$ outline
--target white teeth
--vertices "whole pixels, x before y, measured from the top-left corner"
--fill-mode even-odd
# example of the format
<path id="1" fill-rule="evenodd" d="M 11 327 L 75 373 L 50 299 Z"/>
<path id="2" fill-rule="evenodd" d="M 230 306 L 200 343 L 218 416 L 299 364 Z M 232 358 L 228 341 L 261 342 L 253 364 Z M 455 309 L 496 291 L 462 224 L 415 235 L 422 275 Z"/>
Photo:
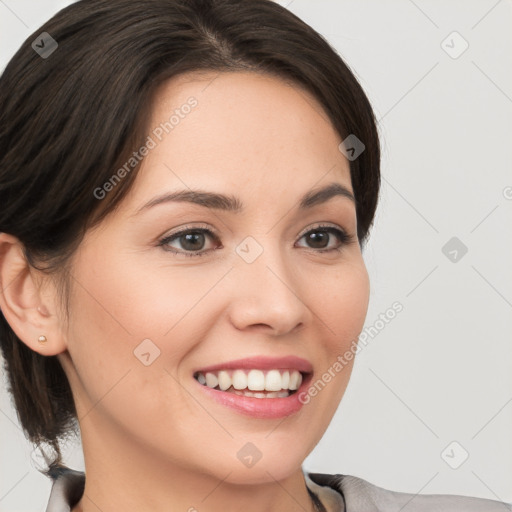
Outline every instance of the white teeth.
<path id="1" fill-rule="evenodd" d="M 289 387 L 290 390 L 297 390 L 300 385 L 302 381 L 302 376 L 299 372 L 295 371 L 291 374 L 290 378 Z"/>
<path id="2" fill-rule="evenodd" d="M 227 391 L 232 387 L 237 391 L 247 390 L 242 393 L 246 396 L 253 396 L 258 398 L 271 397 L 277 392 L 284 392 L 288 396 L 287 390 L 297 390 L 300 386 L 302 382 L 302 374 L 296 370 L 285 370 L 273 369 L 266 371 L 255 369 L 247 370 L 238 369 L 234 370 L 225 370 L 203 373 L 198 371 L 195 378 L 202 384 L 212 388 L 218 388 L 223 391 Z M 271 393 L 253 393 L 251 392 L 266 391 Z"/>
<path id="3" fill-rule="evenodd" d="M 219 371 L 218 376 L 218 382 L 219 388 L 223 391 L 227 390 L 232 384 L 231 379 L 229 375 L 226 371 Z"/>
<path id="4" fill-rule="evenodd" d="M 282 389 L 288 389 L 289 385 L 290 374 L 289 371 L 284 371 L 281 378 L 282 379 L 281 383 Z"/>
<path id="5" fill-rule="evenodd" d="M 251 392 L 243 392 L 239 390 L 234 391 L 235 394 L 240 396 L 244 396 L 253 397 L 253 393 Z"/>
<path id="6" fill-rule="evenodd" d="M 212 373 L 206 373 L 205 378 L 207 387 L 214 388 L 218 385 L 218 379 L 216 375 Z M 201 373 L 198 374 L 201 375 Z"/>
<path id="7" fill-rule="evenodd" d="M 281 375 L 278 370 L 270 370 L 265 377 L 265 389 L 268 391 L 280 391 L 282 388 L 282 382 Z"/>
<path id="8" fill-rule="evenodd" d="M 240 396 L 252 397 L 257 398 L 283 398 L 289 396 L 289 391 L 269 392 L 266 393 L 258 392 L 255 393 L 248 391 L 233 390 L 234 393 Z"/>
<path id="9" fill-rule="evenodd" d="M 261 391 L 265 389 L 265 376 L 261 370 L 250 370 L 248 376 L 248 382 L 247 386 L 250 390 L 255 391 Z"/>
<path id="10" fill-rule="evenodd" d="M 247 388 L 248 379 L 247 376 L 243 370 L 236 370 L 233 372 L 232 379 L 232 383 L 233 387 L 237 390 L 241 390 Z"/>

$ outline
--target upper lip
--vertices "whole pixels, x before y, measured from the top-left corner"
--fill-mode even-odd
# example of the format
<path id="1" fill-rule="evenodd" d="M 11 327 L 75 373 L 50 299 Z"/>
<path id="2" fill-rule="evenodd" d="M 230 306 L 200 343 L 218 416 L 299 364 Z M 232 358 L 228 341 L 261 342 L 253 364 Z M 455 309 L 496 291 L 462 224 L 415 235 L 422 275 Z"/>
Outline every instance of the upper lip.
<path id="1" fill-rule="evenodd" d="M 313 371 L 313 367 L 311 363 L 305 359 L 291 355 L 289 356 L 279 357 L 257 356 L 242 359 L 234 360 L 196 369 L 195 372 L 201 372 L 203 373 L 228 369 L 296 369 L 301 372 L 306 373 L 310 373 Z"/>

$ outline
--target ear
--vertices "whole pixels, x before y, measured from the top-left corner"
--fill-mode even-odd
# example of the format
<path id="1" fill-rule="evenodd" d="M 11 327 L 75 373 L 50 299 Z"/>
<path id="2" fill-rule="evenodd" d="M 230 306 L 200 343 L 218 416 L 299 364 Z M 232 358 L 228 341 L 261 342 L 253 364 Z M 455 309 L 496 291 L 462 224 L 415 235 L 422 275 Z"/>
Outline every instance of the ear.
<path id="1" fill-rule="evenodd" d="M 41 288 L 41 278 L 36 270 L 31 267 L 26 260 L 23 251 L 23 246 L 17 238 L 9 234 L 0 232 L 0 308 L 6 320 L 20 340 L 33 350 L 43 355 L 55 355 L 67 349 L 66 339 L 62 332 L 62 324 L 59 318 L 55 292 L 43 295 Z M 47 341 L 41 344 L 38 340 L 41 335 L 45 336 Z"/>

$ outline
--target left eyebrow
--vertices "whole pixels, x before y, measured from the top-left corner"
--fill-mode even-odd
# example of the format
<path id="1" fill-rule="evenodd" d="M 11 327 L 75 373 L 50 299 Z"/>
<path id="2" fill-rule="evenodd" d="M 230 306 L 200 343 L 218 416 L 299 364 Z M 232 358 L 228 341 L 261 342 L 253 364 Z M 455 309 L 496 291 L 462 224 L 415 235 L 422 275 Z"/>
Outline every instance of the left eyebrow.
<path id="1" fill-rule="evenodd" d="M 320 189 L 312 190 L 303 196 L 299 204 L 299 210 L 304 210 L 325 202 L 326 202 L 332 198 L 338 196 L 344 197 L 350 200 L 355 204 L 355 198 L 351 191 L 343 185 L 336 182 L 334 182 Z"/>
<path id="2" fill-rule="evenodd" d="M 180 190 L 156 196 L 136 211 L 134 215 L 157 205 L 173 202 L 187 202 L 199 205 L 206 208 L 228 211 L 235 213 L 239 213 L 243 211 L 245 207 L 241 201 L 236 197 L 231 195 L 227 195 L 200 190 Z M 334 182 L 322 188 L 309 191 L 301 198 L 298 207 L 300 211 L 305 210 L 326 202 L 335 197 L 340 196 L 348 199 L 355 203 L 355 198 L 351 191 L 343 185 L 336 182 Z"/>

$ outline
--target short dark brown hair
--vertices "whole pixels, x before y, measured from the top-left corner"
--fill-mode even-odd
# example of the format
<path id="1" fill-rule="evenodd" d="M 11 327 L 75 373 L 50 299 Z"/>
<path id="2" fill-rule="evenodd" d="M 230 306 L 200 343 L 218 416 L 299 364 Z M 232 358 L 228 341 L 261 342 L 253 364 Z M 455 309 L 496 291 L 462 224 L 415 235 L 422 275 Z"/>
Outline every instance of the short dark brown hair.
<path id="1" fill-rule="evenodd" d="M 306 88 L 322 105 L 342 140 L 352 133 L 365 144 L 365 150 L 349 166 L 356 203 L 357 235 L 361 247 L 365 244 L 376 209 L 380 185 L 380 149 L 377 125 L 369 100 L 349 67 L 321 35 L 285 8 L 270 0 L 83 0 L 67 6 L 26 39 L 0 76 L 0 230 L 20 239 L 27 262 L 36 269 L 53 276 L 58 284 L 64 310 L 68 313 L 70 262 L 86 231 L 101 222 L 126 195 L 136 179 L 138 165 L 100 202 L 92 191 L 102 186 L 148 136 L 150 115 L 157 87 L 168 79 L 190 71 L 231 71 L 250 70 L 271 74 Z M 17 415 L 28 439 L 35 444 L 50 443 L 56 453 L 47 475 L 61 466 L 62 457 L 59 442 L 77 426 L 76 411 L 69 383 L 56 356 L 41 356 L 18 339 L 2 313 L 0 317 L 0 344 Z M 45 31 L 59 44 L 56 50 L 44 59 L 31 45 Z"/>

